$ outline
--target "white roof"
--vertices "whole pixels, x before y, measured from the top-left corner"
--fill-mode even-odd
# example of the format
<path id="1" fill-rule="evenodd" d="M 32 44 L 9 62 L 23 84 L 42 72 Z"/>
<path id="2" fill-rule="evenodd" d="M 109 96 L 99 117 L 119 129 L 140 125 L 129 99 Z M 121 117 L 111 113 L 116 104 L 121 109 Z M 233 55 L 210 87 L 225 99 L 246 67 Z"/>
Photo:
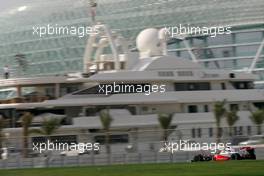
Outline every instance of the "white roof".
<path id="1" fill-rule="evenodd" d="M 154 93 L 147 95 L 141 93 L 135 94 L 115 94 L 110 96 L 96 97 L 91 97 L 83 95 L 77 98 L 62 98 L 55 100 L 48 100 L 44 102 L 40 103 L 30 103 L 14 104 L 10 104 L 0 105 L 0 109 L 12 108 L 25 109 L 29 108 L 46 107 L 70 107 L 75 106 L 98 105 L 115 105 L 152 104 L 159 104 L 182 103 L 199 103 L 210 102 L 221 101 L 225 99 L 230 102 L 263 102 L 264 100 L 264 90 L 260 89 L 249 89 L 247 90 L 222 90 L 200 91 L 182 91 L 159 93 Z"/>
<path id="2" fill-rule="evenodd" d="M 174 56 L 159 56 L 161 57 L 157 57 L 154 59 L 152 61 L 145 70 L 167 70 L 190 69 L 202 69 L 202 66 L 198 63 L 196 63 L 190 60 L 186 59 L 179 58 Z"/>
<path id="3" fill-rule="evenodd" d="M 94 75 L 90 77 L 90 81 L 106 82 L 119 81 L 124 81 L 122 82 L 129 81 L 135 82 L 150 81 L 187 81 L 191 80 L 195 81 L 216 80 L 231 80 L 229 73 L 234 73 L 232 70 L 216 70 L 203 68 L 202 66 L 189 60 L 170 56 L 161 56 L 159 57 L 140 59 L 131 70 L 126 70 L 107 72 L 102 72 Z M 236 77 L 231 79 L 234 81 L 237 80 L 252 80 L 252 81 L 256 79 L 256 75 L 248 73 L 242 72 L 235 72 Z M 169 72 L 173 75 L 169 76 L 163 76 L 158 73 L 164 72 Z M 191 75 L 179 75 L 183 71 L 191 72 Z"/>

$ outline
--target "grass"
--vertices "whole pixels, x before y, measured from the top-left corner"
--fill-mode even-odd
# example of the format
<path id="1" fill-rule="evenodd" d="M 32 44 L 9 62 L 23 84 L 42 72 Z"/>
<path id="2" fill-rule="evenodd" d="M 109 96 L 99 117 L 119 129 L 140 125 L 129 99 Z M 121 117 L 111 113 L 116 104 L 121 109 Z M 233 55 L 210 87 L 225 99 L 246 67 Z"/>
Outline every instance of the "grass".
<path id="1" fill-rule="evenodd" d="M 46 168 L 36 169 L 28 169 L 6 170 L 0 170 L 0 175 L 3 176 L 176 176 L 239 176 L 264 176 L 264 161 L 227 161 L 225 162 L 213 162 L 191 163 L 164 164 L 150 164 L 124 165 L 102 166 L 77 167 L 57 168 L 52 168 L 44 169 Z"/>

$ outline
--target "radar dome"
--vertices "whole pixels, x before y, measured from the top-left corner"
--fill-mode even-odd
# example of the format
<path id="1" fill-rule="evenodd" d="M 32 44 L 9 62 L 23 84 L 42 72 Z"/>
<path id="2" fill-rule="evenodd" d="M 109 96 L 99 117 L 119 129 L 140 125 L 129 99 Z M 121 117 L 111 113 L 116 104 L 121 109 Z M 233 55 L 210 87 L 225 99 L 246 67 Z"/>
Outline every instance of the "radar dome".
<path id="1" fill-rule="evenodd" d="M 141 58 L 149 56 L 147 57 L 149 57 L 162 54 L 161 53 L 161 49 L 160 44 L 159 33 L 158 29 L 153 28 L 149 28 L 140 32 L 138 36 L 137 37 L 136 41 L 137 47 L 140 53 Z"/>

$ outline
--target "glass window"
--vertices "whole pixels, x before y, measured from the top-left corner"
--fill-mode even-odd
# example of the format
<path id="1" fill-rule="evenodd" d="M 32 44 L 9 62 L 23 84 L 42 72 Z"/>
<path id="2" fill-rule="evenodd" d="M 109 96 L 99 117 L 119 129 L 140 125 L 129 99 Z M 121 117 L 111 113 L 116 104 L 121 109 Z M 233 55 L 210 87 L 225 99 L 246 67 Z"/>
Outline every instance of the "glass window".
<path id="1" fill-rule="evenodd" d="M 194 128 L 191 130 L 192 136 L 192 138 L 195 138 L 196 136 L 196 132 Z"/>
<path id="2" fill-rule="evenodd" d="M 226 89 L 226 84 L 225 83 L 221 83 L 221 89 L 224 90 Z"/>
<path id="3" fill-rule="evenodd" d="M 198 111 L 198 107 L 195 105 L 189 105 L 188 108 L 188 112 L 191 113 L 197 113 Z"/>
<path id="4" fill-rule="evenodd" d="M 209 112 L 209 108 L 208 105 L 204 105 L 204 112 Z"/>
<path id="5" fill-rule="evenodd" d="M 188 91 L 203 90 L 210 90 L 211 88 L 210 83 L 204 82 L 200 82 L 202 83 L 175 83 L 175 91 Z"/>
<path id="6" fill-rule="evenodd" d="M 213 128 L 209 128 L 209 137 L 213 137 Z"/>
<path id="7" fill-rule="evenodd" d="M 197 137 L 200 138 L 201 138 L 202 134 L 202 132 L 201 128 L 198 128 L 197 131 Z"/>
<path id="8" fill-rule="evenodd" d="M 238 111 L 239 109 L 239 105 L 237 104 L 230 104 L 230 110 L 233 111 Z"/>
<path id="9" fill-rule="evenodd" d="M 110 142 L 111 144 L 122 143 L 127 143 L 129 142 L 129 138 L 128 134 L 121 134 L 119 135 L 110 135 Z M 94 138 L 95 142 L 102 144 L 105 144 L 105 135 L 101 135 L 99 136 L 95 136 Z"/>

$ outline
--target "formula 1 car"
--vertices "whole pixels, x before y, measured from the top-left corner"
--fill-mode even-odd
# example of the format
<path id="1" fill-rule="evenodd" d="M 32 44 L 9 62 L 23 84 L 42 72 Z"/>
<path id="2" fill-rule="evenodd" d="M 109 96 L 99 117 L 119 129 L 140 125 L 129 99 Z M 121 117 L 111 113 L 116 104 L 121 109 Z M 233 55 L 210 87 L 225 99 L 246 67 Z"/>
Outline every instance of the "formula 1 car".
<path id="1" fill-rule="evenodd" d="M 194 156 L 192 162 L 205 161 L 211 161 L 213 159 L 213 155 L 209 152 L 208 152 L 201 150 L 200 153 Z"/>
<path id="2" fill-rule="evenodd" d="M 254 148 L 250 147 L 245 147 L 235 148 L 229 147 L 222 150 L 218 150 L 215 154 L 214 153 L 213 160 L 218 161 L 235 160 L 244 160 L 249 159 L 254 160 L 256 159 L 255 150 Z"/>

